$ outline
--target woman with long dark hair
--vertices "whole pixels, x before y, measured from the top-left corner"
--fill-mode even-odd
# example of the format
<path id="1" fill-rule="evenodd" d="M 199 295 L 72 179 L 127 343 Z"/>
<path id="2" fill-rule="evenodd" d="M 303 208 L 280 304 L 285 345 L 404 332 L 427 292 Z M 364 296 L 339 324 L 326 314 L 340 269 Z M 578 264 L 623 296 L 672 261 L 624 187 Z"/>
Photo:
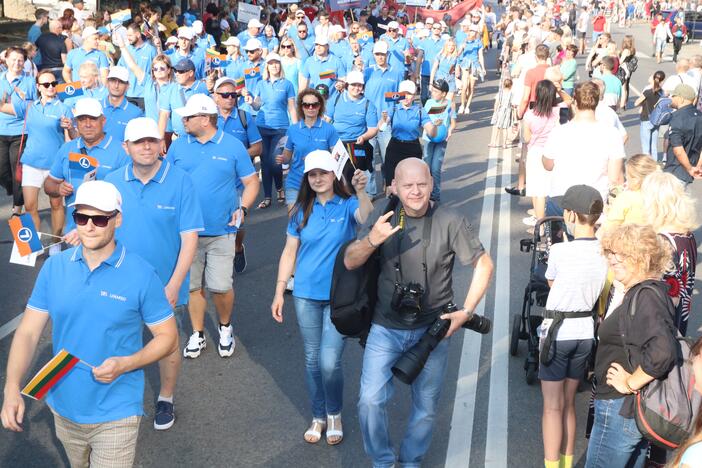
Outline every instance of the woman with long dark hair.
<path id="1" fill-rule="evenodd" d="M 344 345 L 344 339 L 331 322 L 329 299 L 332 273 L 336 256 L 342 245 L 355 237 L 357 224 L 365 222 L 373 207 L 365 191 L 367 178 L 360 169 L 355 171 L 351 183 L 358 195 L 353 197 L 334 173 L 337 163 L 328 151 L 314 150 L 304 157 L 304 174 L 297 199 L 292 209 L 287 231 L 287 240 L 280 259 L 275 294 L 271 308 L 273 319 L 282 324 L 285 287 L 294 269 L 296 273 L 293 295 L 296 313 L 304 345 L 307 384 L 313 416 L 312 423 L 304 434 L 304 440 L 309 443 L 319 442 L 325 429 L 327 443 L 334 446 L 343 440 L 341 416 L 343 398 L 343 376 L 341 361 Z"/>
<path id="2" fill-rule="evenodd" d="M 641 121 L 640 128 L 640 138 L 642 153 L 651 155 L 658 162 L 658 128 L 653 126 L 650 121 L 650 115 L 659 99 L 664 96 L 662 85 L 665 79 L 665 72 L 658 70 L 648 79 L 649 87 L 644 89 L 643 93 L 635 102 L 636 107 L 641 106 L 641 110 L 640 117 Z"/>

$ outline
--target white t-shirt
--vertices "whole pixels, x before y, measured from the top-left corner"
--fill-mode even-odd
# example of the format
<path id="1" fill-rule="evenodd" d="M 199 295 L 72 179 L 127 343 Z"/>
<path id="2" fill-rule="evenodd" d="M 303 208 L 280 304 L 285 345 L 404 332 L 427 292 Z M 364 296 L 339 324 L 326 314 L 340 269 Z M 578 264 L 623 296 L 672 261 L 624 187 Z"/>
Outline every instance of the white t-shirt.
<path id="1" fill-rule="evenodd" d="M 590 15 L 586 12 L 582 12 L 579 16 L 576 28 L 578 32 L 587 33 L 589 25 Z"/>
<path id="2" fill-rule="evenodd" d="M 588 185 L 597 189 L 606 201 L 608 190 L 608 164 L 610 160 L 621 159 L 625 158 L 624 146 L 620 132 L 610 125 L 599 122 L 584 122 L 572 121 L 563 125 L 555 127 L 550 135 L 544 150 L 544 156 L 554 161 L 554 167 L 552 172 L 550 197 L 562 196 L 572 186 L 580 184 Z"/>
<path id="3" fill-rule="evenodd" d="M 672 75 L 667 78 L 662 85 L 662 88 L 667 95 L 671 94 L 677 85 L 682 84 L 686 84 L 690 86 L 695 90 L 697 90 L 697 80 L 691 75 L 686 72 Z"/>
<path id="4" fill-rule="evenodd" d="M 555 311 L 568 312 L 587 311 L 593 308 L 603 289 L 607 273 L 607 263 L 601 252 L 600 242 L 595 239 L 575 239 L 577 240 L 552 245 L 549 255 L 548 266 L 545 275 L 546 279 L 554 281 L 547 299 L 546 309 Z M 588 339 L 594 338 L 594 327 L 592 317 L 579 317 L 565 320 L 561 326 L 556 339 L 558 341 Z"/>
<path id="5" fill-rule="evenodd" d="M 617 129 L 621 135 L 622 139 L 627 135 L 626 129 L 619 118 L 616 112 L 607 105 L 602 101 L 600 101 L 595 111 L 595 116 L 597 121 Z"/>

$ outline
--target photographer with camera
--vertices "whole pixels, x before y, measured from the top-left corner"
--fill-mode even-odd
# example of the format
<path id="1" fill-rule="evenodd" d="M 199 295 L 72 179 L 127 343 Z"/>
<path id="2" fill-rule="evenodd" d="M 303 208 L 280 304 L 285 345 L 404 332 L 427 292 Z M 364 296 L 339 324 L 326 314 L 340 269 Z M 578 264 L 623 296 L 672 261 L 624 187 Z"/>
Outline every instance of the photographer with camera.
<path id="1" fill-rule="evenodd" d="M 486 292 L 493 270 L 493 263 L 466 219 L 458 213 L 429 201 L 433 183 L 428 165 L 419 159 L 410 157 L 397 164 L 392 189 L 399 199 L 396 209 L 381 216 L 384 206 L 377 207 L 361 230 L 356 241 L 347 248 L 344 260 L 347 269 L 361 268 L 377 251 L 380 268 L 377 299 L 372 325 L 367 339 L 363 362 L 359 403 L 359 416 L 365 451 L 373 459 L 373 466 L 392 466 L 398 459 L 394 453 L 390 439 L 386 406 L 393 391 L 393 372 L 403 382 L 412 384 L 412 408 L 408 426 L 399 453 L 399 463 L 405 466 L 419 466 L 430 444 L 434 420 L 447 362 L 449 340 L 443 340 L 464 325 L 482 333 L 489 331 L 489 321 L 472 313 Z M 455 257 L 464 265 L 472 264 L 475 270 L 462 308 L 456 310 L 453 305 L 452 272 Z"/>

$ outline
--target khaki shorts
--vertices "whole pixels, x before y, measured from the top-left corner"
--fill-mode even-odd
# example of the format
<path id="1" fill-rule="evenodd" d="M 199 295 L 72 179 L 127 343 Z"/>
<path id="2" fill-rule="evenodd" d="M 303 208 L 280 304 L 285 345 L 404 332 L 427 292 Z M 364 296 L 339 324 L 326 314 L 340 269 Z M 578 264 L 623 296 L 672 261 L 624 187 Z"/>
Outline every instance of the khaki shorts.
<path id="1" fill-rule="evenodd" d="M 78 424 L 53 412 L 57 437 L 63 445 L 72 468 L 102 467 L 123 468 L 132 468 L 134 461 L 139 427 L 141 416 L 131 416 L 120 420 L 96 424 Z"/>
<path id="2" fill-rule="evenodd" d="M 204 287 L 211 292 L 218 293 L 224 293 L 230 291 L 233 287 L 233 265 L 235 254 L 235 246 L 236 232 L 222 236 L 208 237 L 199 237 L 197 251 L 190 270 L 190 292 L 199 290 Z"/>

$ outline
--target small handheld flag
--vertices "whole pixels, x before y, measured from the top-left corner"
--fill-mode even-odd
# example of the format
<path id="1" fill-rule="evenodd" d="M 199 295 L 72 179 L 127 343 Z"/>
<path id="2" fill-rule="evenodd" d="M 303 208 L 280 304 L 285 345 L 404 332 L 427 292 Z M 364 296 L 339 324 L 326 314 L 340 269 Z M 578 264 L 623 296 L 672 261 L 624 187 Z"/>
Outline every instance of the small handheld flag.
<path id="1" fill-rule="evenodd" d="M 242 76 L 242 78 L 237 78 L 233 81 L 235 81 L 235 90 L 238 91 L 239 91 L 245 87 L 245 80 Z"/>
<path id="2" fill-rule="evenodd" d="M 64 100 L 68 98 L 82 96 L 84 92 L 80 81 L 73 82 L 65 83 L 57 85 L 57 91 L 59 99 Z"/>
<path id="3" fill-rule="evenodd" d="M 123 23 L 131 19 L 131 9 L 124 9 L 111 14 L 111 23 L 114 25 L 118 25 Z"/>
<path id="4" fill-rule="evenodd" d="M 337 75 L 335 71 L 333 70 L 327 70 L 319 73 L 319 78 L 322 80 L 326 79 L 335 80 Z"/>
<path id="5" fill-rule="evenodd" d="M 260 73 L 260 66 L 244 69 L 244 74 L 246 79 L 253 79 L 260 78 L 261 74 Z"/>
<path id="6" fill-rule="evenodd" d="M 30 214 L 23 214 L 19 216 L 13 216 L 8 221 L 13 237 L 18 249 L 20 256 L 24 257 L 33 253 L 43 250 L 43 247 Z"/>
<path id="7" fill-rule="evenodd" d="M 44 397 L 49 390 L 54 386 L 81 360 L 70 354 L 65 349 L 61 349 L 47 364 L 42 367 L 39 371 L 21 391 L 22 394 L 34 399 L 39 400 Z"/>
<path id="8" fill-rule="evenodd" d="M 216 67 L 223 68 L 229 65 L 230 61 L 227 54 L 220 54 L 216 51 L 212 49 L 206 49 L 206 59 L 211 65 Z"/>
<path id="9" fill-rule="evenodd" d="M 441 114 L 447 109 L 447 105 L 442 105 L 444 106 L 436 106 L 429 109 L 428 112 L 429 115 L 434 115 Z"/>
<path id="10" fill-rule="evenodd" d="M 385 95 L 385 102 L 397 102 L 401 100 L 406 96 L 406 92 L 386 92 Z"/>
<path id="11" fill-rule="evenodd" d="M 97 159 L 86 154 L 79 153 L 75 153 L 71 152 L 69 155 L 69 168 L 72 172 L 74 170 L 82 172 L 88 172 L 99 167 L 99 163 Z"/>

